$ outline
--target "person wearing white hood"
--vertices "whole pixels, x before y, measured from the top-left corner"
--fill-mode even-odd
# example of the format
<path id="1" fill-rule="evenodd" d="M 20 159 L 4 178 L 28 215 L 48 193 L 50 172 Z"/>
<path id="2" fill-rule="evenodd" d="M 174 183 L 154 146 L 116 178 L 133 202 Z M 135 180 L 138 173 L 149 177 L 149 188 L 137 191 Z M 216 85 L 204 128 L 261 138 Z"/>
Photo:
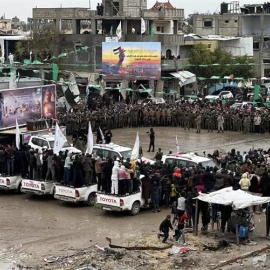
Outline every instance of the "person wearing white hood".
<path id="1" fill-rule="evenodd" d="M 43 154 L 42 149 L 39 149 L 37 154 L 36 155 L 37 172 L 37 178 L 38 180 L 42 179 L 43 175 Z"/>
<path id="2" fill-rule="evenodd" d="M 111 180 L 112 180 L 111 193 L 112 194 L 118 195 L 118 173 L 120 169 L 119 167 L 119 163 L 118 161 L 114 161 L 114 165 L 112 169 L 112 173 Z"/>

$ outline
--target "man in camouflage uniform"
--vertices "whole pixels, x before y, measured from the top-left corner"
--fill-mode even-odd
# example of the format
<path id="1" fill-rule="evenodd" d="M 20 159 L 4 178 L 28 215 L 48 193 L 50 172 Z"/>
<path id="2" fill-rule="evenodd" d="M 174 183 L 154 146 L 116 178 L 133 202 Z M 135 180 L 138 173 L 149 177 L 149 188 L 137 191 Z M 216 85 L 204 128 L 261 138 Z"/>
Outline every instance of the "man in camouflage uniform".
<path id="1" fill-rule="evenodd" d="M 214 124 L 213 117 L 212 113 L 209 113 L 206 119 L 207 126 L 208 128 L 208 132 L 211 132 L 209 131 L 213 132 L 213 126 Z"/>
<path id="2" fill-rule="evenodd" d="M 244 134 L 249 133 L 250 129 L 250 125 L 251 121 L 250 117 L 246 114 L 247 115 L 244 115 L 243 125 L 244 127 L 244 131 L 243 129 Z"/>
<path id="3" fill-rule="evenodd" d="M 184 116 L 184 130 L 188 129 L 189 132 L 190 129 L 190 120 L 188 112 L 186 112 Z"/>
<path id="4" fill-rule="evenodd" d="M 200 114 L 201 113 L 198 113 L 196 119 L 195 118 L 196 125 L 196 129 L 197 129 L 196 133 L 201 133 L 201 126 L 202 118 Z"/>

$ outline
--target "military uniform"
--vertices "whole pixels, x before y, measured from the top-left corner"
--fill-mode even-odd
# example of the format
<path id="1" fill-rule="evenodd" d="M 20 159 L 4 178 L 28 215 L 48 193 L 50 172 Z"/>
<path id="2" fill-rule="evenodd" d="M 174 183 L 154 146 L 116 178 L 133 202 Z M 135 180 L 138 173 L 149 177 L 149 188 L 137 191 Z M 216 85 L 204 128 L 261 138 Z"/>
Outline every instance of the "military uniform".
<path id="1" fill-rule="evenodd" d="M 196 133 L 200 133 L 201 131 L 201 124 L 202 118 L 200 114 L 198 114 L 195 120 L 196 124 L 196 129 L 197 129 Z"/>

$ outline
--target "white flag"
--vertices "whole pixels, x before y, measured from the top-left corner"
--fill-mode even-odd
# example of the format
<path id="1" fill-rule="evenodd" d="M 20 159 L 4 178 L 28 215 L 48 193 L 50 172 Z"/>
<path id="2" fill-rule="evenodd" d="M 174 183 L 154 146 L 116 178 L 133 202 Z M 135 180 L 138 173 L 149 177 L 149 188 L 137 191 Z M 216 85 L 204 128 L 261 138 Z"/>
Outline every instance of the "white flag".
<path id="1" fill-rule="evenodd" d="M 20 149 L 20 133 L 19 126 L 16 118 L 16 148 L 19 149 Z"/>
<path id="2" fill-rule="evenodd" d="M 177 153 L 181 152 L 180 151 L 178 140 L 177 135 L 176 136 L 176 145 Z"/>
<path id="3" fill-rule="evenodd" d="M 105 138 L 103 133 L 100 127 L 99 128 L 100 134 L 102 139 L 102 143 L 105 143 Z"/>
<path id="4" fill-rule="evenodd" d="M 122 33 L 121 20 L 116 30 L 116 34 L 118 38 L 118 40 L 120 40 L 122 36 Z"/>
<path id="5" fill-rule="evenodd" d="M 138 132 L 136 138 L 135 142 L 131 155 L 131 160 L 137 160 L 139 157 L 139 151 L 140 143 L 139 138 L 139 134 Z"/>
<path id="6" fill-rule="evenodd" d="M 56 121 L 55 132 L 55 138 L 54 142 L 53 153 L 58 155 L 60 150 L 61 150 L 63 146 L 67 140 L 65 136 L 61 131 L 57 122 Z"/>
<path id="7" fill-rule="evenodd" d="M 92 154 L 93 150 L 93 135 L 91 126 L 91 122 L 89 121 L 88 133 L 87 140 L 87 145 L 86 152 L 84 153 Z"/>
<path id="8" fill-rule="evenodd" d="M 142 17 L 141 20 L 141 34 L 144 34 L 146 32 L 146 28 L 145 21 Z"/>

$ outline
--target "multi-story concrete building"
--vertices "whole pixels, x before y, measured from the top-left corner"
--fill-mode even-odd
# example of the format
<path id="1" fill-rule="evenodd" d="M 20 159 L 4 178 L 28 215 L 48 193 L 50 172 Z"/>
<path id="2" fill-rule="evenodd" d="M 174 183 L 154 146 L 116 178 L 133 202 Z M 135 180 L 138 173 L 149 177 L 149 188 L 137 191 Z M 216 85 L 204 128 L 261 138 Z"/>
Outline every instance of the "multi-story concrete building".
<path id="1" fill-rule="evenodd" d="M 43 27 L 49 24 L 61 33 L 65 24 L 65 34 L 61 35 L 61 41 L 59 45 L 59 54 L 64 52 L 75 51 L 75 54 L 68 54 L 67 58 L 63 58 L 64 64 L 69 64 L 68 69 L 85 75 L 92 73 L 98 74 L 101 72 L 102 56 L 102 43 L 109 39 L 116 37 L 116 29 L 121 21 L 122 27 L 122 36 L 121 41 L 128 42 L 161 42 L 162 48 L 162 77 L 181 69 L 182 60 L 177 58 L 180 53 L 180 46 L 184 44 L 184 34 L 179 30 L 184 17 L 184 10 L 172 7 L 169 3 L 159 3 L 158 1 L 152 9 L 147 9 L 147 0 L 102 0 L 102 14 L 98 16 L 98 11 L 85 8 L 33 8 L 33 30 L 37 31 Z M 145 19 L 146 31 L 142 36 L 140 32 L 141 26 L 141 18 Z M 176 79 L 167 86 L 168 89 L 173 89 L 179 85 Z M 75 50 L 83 46 L 88 46 L 89 50 L 79 52 Z M 154 34 L 150 34 L 154 24 Z"/>
<path id="2" fill-rule="evenodd" d="M 193 14 L 193 32 L 202 36 L 213 35 L 217 35 L 241 37 L 253 37 L 253 49 L 254 57 L 257 63 L 258 71 L 258 76 L 264 77 L 265 76 L 270 77 L 270 10 L 263 8 L 263 4 L 249 5 L 245 5 L 241 8 L 238 1 L 234 1 L 229 4 L 227 3 L 222 3 L 220 7 L 220 13 L 216 14 Z"/>

